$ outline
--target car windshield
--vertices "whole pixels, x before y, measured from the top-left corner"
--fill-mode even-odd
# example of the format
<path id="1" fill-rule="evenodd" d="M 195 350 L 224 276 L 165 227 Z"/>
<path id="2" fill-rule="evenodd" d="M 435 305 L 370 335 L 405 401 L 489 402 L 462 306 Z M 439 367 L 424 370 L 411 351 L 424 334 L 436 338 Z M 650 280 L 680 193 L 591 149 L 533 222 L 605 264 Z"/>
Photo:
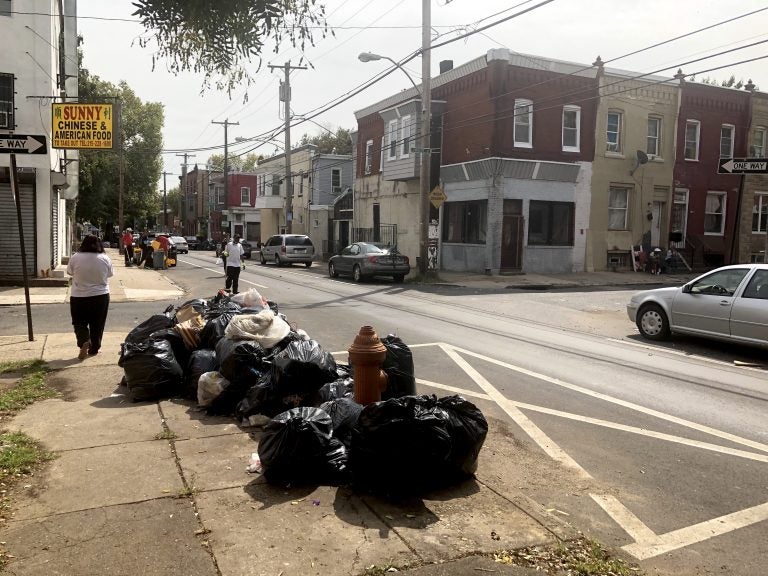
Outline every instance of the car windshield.
<path id="1" fill-rule="evenodd" d="M 183 243 L 187 241 L 182 237 L 176 236 L 172 236 L 171 239 L 174 243 Z"/>
<path id="2" fill-rule="evenodd" d="M 285 239 L 285 246 L 311 246 L 312 243 L 309 237 L 305 236 L 287 236 Z"/>

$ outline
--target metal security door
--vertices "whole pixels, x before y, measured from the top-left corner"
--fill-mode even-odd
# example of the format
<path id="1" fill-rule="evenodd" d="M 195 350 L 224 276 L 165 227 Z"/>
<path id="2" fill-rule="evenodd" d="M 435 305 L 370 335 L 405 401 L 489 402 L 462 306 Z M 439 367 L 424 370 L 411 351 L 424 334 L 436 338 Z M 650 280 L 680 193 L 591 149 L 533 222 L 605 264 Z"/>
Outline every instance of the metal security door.
<path id="1" fill-rule="evenodd" d="M 0 185 L 0 279 L 23 282 L 22 260 L 19 239 L 19 232 L 15 204 L 10 184 L 3 181 Z M 35 266 L 37 261 L 36 248 L 35 189 L 33 185 L 19 183 L 19 190 L 26 252 L 27 270 L 30 277 L 36 277 Z"/>

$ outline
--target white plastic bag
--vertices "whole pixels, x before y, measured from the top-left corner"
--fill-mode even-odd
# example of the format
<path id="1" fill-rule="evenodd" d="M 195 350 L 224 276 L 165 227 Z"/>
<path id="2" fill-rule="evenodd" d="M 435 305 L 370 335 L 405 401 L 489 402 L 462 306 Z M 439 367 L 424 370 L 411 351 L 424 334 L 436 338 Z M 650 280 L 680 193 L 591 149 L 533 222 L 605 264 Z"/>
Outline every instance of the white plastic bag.
<path id="1" fill-rule="evenodd" d="M 245 308 L 266 307 L 267 305 L 261 294 L 256 289 L 251 287 L 247 291 L 241 292 L 231 297 L 231 301 Z"/>
<path id="2" fill-rule="evenodd" d="M 215 262 L 216 265 L 223 265 L 223 262 L 222 258 L 218 257 Z"/>
<path id="3" fill-rule="evenodd" d="M 201 407 L 207 407 L 220 395 L 223 390 L 229 383 L 218 371 L 204 372 L 199 378 L 197 394 L 198 404 Z"/>

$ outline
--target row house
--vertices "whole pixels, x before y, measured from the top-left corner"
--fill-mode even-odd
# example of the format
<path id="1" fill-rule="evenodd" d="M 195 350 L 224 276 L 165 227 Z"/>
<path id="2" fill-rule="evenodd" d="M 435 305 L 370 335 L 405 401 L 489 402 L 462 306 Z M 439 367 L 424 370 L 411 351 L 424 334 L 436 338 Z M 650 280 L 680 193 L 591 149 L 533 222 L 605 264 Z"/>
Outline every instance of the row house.
<path id="1" fill-rule="evenodd" d="M 209 178 L 208 213 L 209 237 L 215 241 L 220 241 L 224 235 L 231 237 L 236 234 L 245 240 L 255 243 L 260 240 L 261 228 L 260 215 L 256 205 L 256 198 L 258 183 L 258 175 L 254 172 L 228 172 L 225 192 L 223 173 L 211 174 Z"/>
<path id="2" fill-rule="evenodd" d="M 17 154 L 16 159 L 22 221 L 28 277 L 63 276 L 63 271 L 57 268 L 71 252 L 77 233 L 66 201 L 74 202 L 78 195 L 78 155 L 76 151 L 51 149 L 52 121 L 50 106 L 53 101 L 77 101 L 77 55 L 76 0 L 31 0 L 23 3 L 23 13 L 18 11 L 19 2 L 0 2 L 0 35 L 3 39 L 3 48 L 0 52 L 0 137 L 12 134 L 45 136 L 47 154 Z M 24 278 L 18 221 L 11 187 L 10 154 L 0 154 L 0 283 L 17 283 Z"/>
<path id="3" fill-rule="evenodd" d="M 209 218 L 209 199 L 210 169 L 206 168 L 199 168 L 197 163 L 193 169 L 184 173 L 179 179 L 179 194 L 182 235 L 188 236 L 208 237 L 207 230 Z"/>
<path id="4" fill-rule="evenodd" d="M 768 262 L 765 256 L 768 252 L 768 174 L 748 174 L 744 176 L 740 215 L 738 254 L 738 262 Z M 768 158 L 768 93 L 754 91 L 754 86 L 749 83 L 746 88 L 752 91 L 751 122 L 749 133 L 749 143 L 748 156 L 754 158 Z"/>

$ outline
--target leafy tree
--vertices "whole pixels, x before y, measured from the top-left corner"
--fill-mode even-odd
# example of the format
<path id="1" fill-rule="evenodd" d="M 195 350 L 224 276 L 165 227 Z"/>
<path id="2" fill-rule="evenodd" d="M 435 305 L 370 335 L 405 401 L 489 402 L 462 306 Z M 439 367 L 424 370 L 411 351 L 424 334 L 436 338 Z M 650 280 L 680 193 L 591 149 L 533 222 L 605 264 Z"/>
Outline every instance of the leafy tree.
<path id="1" fill-rule="evenodd" d="M 162 204 L 162 196 L 155 190 L 161 171 L 162 128 L 164 119 L 163 105 L 159 103 L 144 103 L 123 80 L 117 86 L 94 75 L 80 65 L 79 77 L 79 102 L 120 102 L 121 116 L 119 124 L 124 143 L 124 190 L 123 195 L 124 225 L 144 225 L 148 221 L 153 221 Z M 81 150 L 79 163 L 80 187 L 76 213 L 77 218 L 81 220 L 117 222 L 119 201 L 119 164 L 120 134 L 115 133 L 114 138 L 115 146 L 113 150 Z"/>
<path id="2" fill-rule="evenodd" d="M 180 208 L 180 191 L 179 186 L 176 186 L 167 191 L 166 196 L 166 204 L 168 211 L 167 222 L 168 220 L 169 228 L 175 220 L 180 219 L 179 206 Z M 162 195 L 160 200 L 161 204 L 161 213 L 162 211 Z M 160 220 L 162 223 L 162 218 Z"/>
<path id="3" fill-rule="evenodd" d="M 352 150 L 351 130 L 343 128 L 338 128 L 334 134 L 329 131 L 324 132 L 319 135 L 311 136 L 305 133 L 300 140 L 301 145 L 312 144 L 317 145 L 319 153 L 332 154 L 351 154 Z"/>
<path id="4" fill-rule="evenodd" d="M 747 83 L 742 79 L 736 80 L 735 76 L 732 74 L 728 80 L 719 81 L 715 78 L 707 77 L 703 78 L 700 82 L 711 85 L 718 85 L 724 87 L 731 87 L 737 89 L 742 89 Z M 759 89 L 756 85 L 755 90 Z"/>
<path id="5" fill-rule="evenodd" d="M 250 153 L 244 156 L 233 155 L 228 158 L 228 166 L 230 171 L 238 171 L 249 172 L 254 170 L 258 164 L 263 158 L 263 155 L 259 155 Z M 224 159 L 223 154 L 214 154 L 209 157 L 207 164 L 214 170 L 223 172 Z"/>
<path id="6" fill-rule="evenodd" d="M 151 37 L 138 40 L 142 47 L 154 42 L 157 56 L 153 56 L 153 67 L 157 58 L 165 59 L 169 70 L 175 74 L 186 70 L 204 74 L 203 89 L 209 88 L 213 80 L 217 89 L 225 89 L 230 93 L 240 83 L 250 84 L 261 66 L 261 55 L 268 41 L 273 40 L 275 54 L 282 42 L 286 41 L 303 53 L 308 42 L 313 47 L 316 30 L 324 38 L 328 32 L 324 6 L 310 0 L 134 0 L 135 12 Z M 254 58 L 258 62 L 254 70 L 252 64 Z"/>

